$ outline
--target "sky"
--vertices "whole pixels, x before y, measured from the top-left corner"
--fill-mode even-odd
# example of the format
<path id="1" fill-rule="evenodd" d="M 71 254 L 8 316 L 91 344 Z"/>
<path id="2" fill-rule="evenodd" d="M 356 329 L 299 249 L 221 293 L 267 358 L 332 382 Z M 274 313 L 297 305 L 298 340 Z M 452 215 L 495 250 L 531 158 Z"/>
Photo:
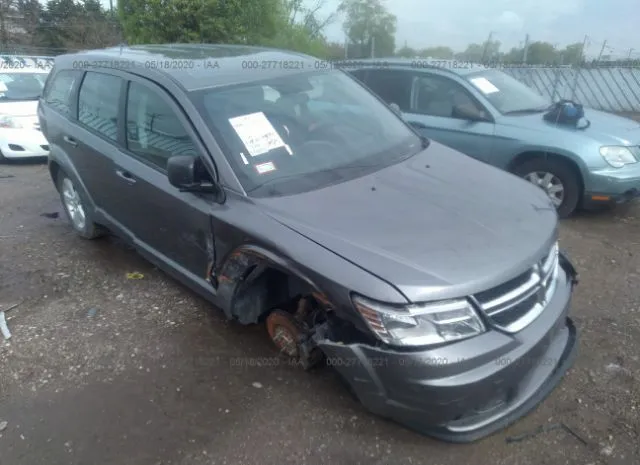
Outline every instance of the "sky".
<path id="1" fill-rule="evenodd" d="M 507 51 L 512 47 L 522 45 L 528 32 L 531 41 L 541 40 L 563 47 L 570 43 L 582 42 L 588 36 L 585 52 L 589 57 L 598 55 L 606 39 L 607 43 L 604 53 L 617 57 L 628 57 L 631 48 L 631 58 L 640 59 L 640 35 L 636 33 L 640 16 L 640 1 L 635 0 L 413 0 L 383 0 L 388 10 L 397 16 L 397 28 L 396 43 L 399 48 L 406 43 L 409 47 L 418 48 L 446 45 L 457 51 L 464 50 L 470 42 L 483 43 L 493 30 L 493 38 L 503 44 L 501 51 Z M 342 18 L 338 19 L 325 30 L 328 38 L 333 41 L 343 42 L 345 37 L 342 27 Z M 308 5 L 313 5 L 320 1 L 324 1 L 322 15 L 328 15 L 337 10 L 339 0 L 306 0 Z M 102 0 L 103 4 L 108 7 L 110 0 Z"/>
<path id="2" fill-rule="evenodd" d="M 540 40 L 556 44 L 561 47 L 571 43 L 581 42 L 588 36 L 586 51 L 588 56 L 598 55 L 606 39 L 608 45 L 604 54 L 628 56 L 630 48 L 636 48 L 631 52 L 633 58 L 640 59 L 640 35 L 636 34 L 640 17 L 640 2 L 635 0 L 412 0 L 386 0 L 387 9 L 397 17 L 397 28 L 396 43 L 398 47 L 403 46 L 406 40 L 408 47 L 423 48 L 440 45 L 447 45 L 458 51 L 464 50 L 470 42 L 482 43 L 487 39 L 490 32 L 494 31 L 493 38 L 503 43 L 502 52 L 525 41 L 526 34 L 530 34 L 530 41 Z M 345 41 L 340 19 L 325 31 L 331 40 Z M 323 12 L 327 14 L 336 9 L 340 0 L 325 0 Z M 319 0 L 307 0 L 312 3 Z"/>

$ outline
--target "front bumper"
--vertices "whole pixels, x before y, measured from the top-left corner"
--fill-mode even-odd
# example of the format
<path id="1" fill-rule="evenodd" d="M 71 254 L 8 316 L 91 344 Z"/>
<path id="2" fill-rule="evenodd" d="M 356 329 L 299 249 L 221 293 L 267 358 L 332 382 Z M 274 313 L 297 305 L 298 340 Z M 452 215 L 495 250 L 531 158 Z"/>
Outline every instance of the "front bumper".
<path id="1" fill-rule="evenodd" d="M 327 356 L 328 363 L 336 368 L 365 407 L 374 413 L 396 421 L 414 430 L 445 441 L 462 443 L 475 441 L 498 431 L 525 415 L 534 408 L 557 386 L 575 358 L 577 343 L 576 329 L 568 316 L 575 274 L 568 260 L 562 260 L 563 265 L 559 273 L 557 290 L 545 310 L 534 322 L 518 333 L 510 335 L 494 330 L 479 336 L 438 348 L 416 352 L 404 352 L 361 344 L 341 344 L 325 340 L 317 342 Z"/>
<path id="2" fill-rule="evenodd" d="M 0 151 L 5 158 L 10 159 L 37 157 L 47 157 L 49 153 L 49 147 L 48 142 L 42 133 L 35 129 L 11 129 L 3 128 L 0 133 Z"/>
<path id="3" fill-rule="evenodd" d="M 624 203 L 640 197 L 640 163 L 636 163 L 619 169 L 613 168 L 608 168 L 590 172 L 587 179 L 585 179 L 585 190 L 583 202 L 583 206 L 587 207 L 601 205 Z"/>

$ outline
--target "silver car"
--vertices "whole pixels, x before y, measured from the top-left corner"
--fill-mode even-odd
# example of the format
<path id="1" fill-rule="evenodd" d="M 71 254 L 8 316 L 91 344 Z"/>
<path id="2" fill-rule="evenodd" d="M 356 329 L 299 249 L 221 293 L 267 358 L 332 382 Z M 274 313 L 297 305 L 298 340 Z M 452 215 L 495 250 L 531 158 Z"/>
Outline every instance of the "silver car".
<path id="1" fill-rule="evenodd" d="M 38 110 L 41 127 L 50 143 L 49 169 L 73 228 L 83 238 L 96 238 L 108 232 L 128 241 L 145 257 L 187 285 L 241 324 L 265 324 L 273 343 L 282 354 L 307 369 L 321 363 L 334 367 L 366 409 L 422 432 L 448 441 L 469 442 L 499 430 L 537 405 L 560 381 L 575 355 L 576 332 L 568 314 L 576 273 L 558 247 L 558 215 L 548 196 L 530 183 L 420 136 L 376 96 L 349 75 L 306 56 L 253 47 L 172 44 L 101 50 L 57 57 Z"/>

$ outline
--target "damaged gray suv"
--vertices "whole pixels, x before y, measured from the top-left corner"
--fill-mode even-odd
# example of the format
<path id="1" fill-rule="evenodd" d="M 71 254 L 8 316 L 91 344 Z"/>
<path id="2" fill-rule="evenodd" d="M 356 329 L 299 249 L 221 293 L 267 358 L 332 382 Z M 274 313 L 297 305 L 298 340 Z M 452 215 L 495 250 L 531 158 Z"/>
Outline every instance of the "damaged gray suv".
<path id="1" fill-rule="evenodd" d="M 263 324 L 278 350 L 307 369 L 321 363 L 334 367 L 366 409 L 420 432 L 451 442 L 470 442 L 497 431 L 532 410 L 560 381 L 575 356 L 576 330 L 567 315 L 577 274 L 557 245 L 558 217 L 548 197 L 532 184 L 420 136 L 377 97 L 344 72 L 311 57 L 264 48 L 197 44 L 120 47 L 57 57 L 38 108 L 41 127 L 50 144 L 49 169 L 73 228 L 84 238 L 95 238 L 108 232 L 129 241 L 144 256 L 223 310 L 228 317 L 244 324 Z"/>

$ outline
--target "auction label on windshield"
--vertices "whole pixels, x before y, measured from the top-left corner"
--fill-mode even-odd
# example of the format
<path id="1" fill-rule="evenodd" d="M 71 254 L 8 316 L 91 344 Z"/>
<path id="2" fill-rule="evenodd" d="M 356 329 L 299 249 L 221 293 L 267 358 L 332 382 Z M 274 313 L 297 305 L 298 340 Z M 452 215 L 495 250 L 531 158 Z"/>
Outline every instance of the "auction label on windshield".
<path id="1" fill-rule="evenodd" d="M 499 92 L 499 89 L 487 79 L 483 77 L 478 77 L 480 78 L 475 78 L 470 80 L 479 90 L 485 94 L 489 94 Z"/>
<path id="2" fill-rule="evenodd" d="M 277 170 L 276 169 L 275 164 L 272 162 L 265 162 L 267 163 L 263 163 L 255 165 L 255 168 L 259 174 L 263 174 Z"/>
<path id="3" fill-rule="evenodd" d="M 278 133 L 266 117 L 263 112 L 258 112 L 228 119 L 230 123 L 242 141 L 250 155 L 254 157 L 268 152 L 274 149 L 282 147 L 286 148 L 286 145 Z"/>

